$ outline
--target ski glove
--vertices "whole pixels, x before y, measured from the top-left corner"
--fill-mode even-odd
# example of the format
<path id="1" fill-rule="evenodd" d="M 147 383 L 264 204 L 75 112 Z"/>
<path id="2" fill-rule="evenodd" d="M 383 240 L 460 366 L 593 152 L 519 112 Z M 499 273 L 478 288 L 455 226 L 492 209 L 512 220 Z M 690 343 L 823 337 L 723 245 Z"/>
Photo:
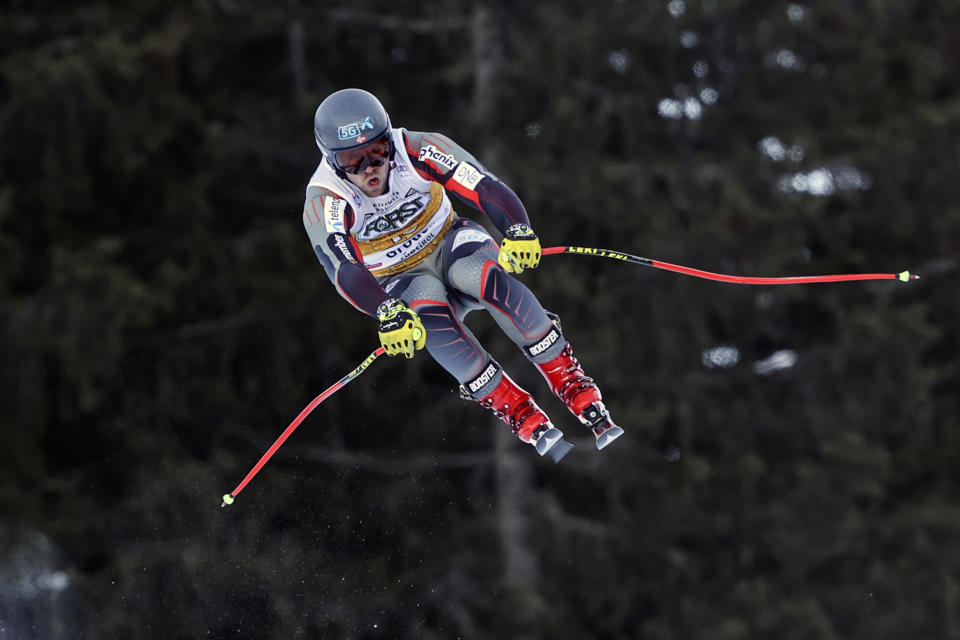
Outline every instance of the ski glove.
<path id="1" fill-rule="evenodd" d="M 513 273 L 520 273 L 525 269 L 535 268 L 539 263 L 541 255 L 541 246 L 537 237 L 529 226 L 525 224 L 514 224 L 507 229 L 502 241 L 498 258 L 498 263 L 507 271 Z"/>
<path id="2" fill-rule="evenodd" d="M 378 306 L 377 315 L 379 322 L 378 330 L 380 341 L 387 354 L 392 356 L 402 354 L 407 358 L 412 358 L 416 350 L 422 349 L 426 343 L 426 331 L 418 315 L 401 300 L 396 298 L 389 298 Z"/>

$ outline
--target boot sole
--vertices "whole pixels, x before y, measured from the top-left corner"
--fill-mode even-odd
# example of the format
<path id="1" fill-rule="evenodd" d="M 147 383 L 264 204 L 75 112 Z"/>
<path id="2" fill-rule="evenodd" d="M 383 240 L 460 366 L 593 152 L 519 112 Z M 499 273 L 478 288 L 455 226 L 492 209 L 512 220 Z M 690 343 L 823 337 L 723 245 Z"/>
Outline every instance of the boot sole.
<path id="1" fill-rule="evenodd" d="M 602 450 L 620 436 L 624 434 L 624 430 L 617 426 L 612 426 L 596 436 L 596 445 L 598 450 Z"/>
<path id="2" fill-rule="evenodd" d="M 535 447 L 540 456 L 548 456 L 557 464 L 574 446 L 563 439 L 563 433 L 558 429 L 552 427 L 544 432 L 535 443 Z"/>

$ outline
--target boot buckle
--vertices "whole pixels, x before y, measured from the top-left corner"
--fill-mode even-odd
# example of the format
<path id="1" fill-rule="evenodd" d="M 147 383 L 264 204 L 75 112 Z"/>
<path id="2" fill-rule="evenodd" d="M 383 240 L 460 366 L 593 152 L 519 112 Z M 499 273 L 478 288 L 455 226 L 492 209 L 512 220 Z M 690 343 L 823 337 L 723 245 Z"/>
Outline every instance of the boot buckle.
<path id="1" fill-rule="evenodd" d="M 602 402 L 595 402 L 590 405 L 578 416 L 582 423 L 589 427 L 595 436 L 597 449 L 603 449 L 624 433 L 623 429 L 613 423 L 611 419 L 608 411 Z"/>

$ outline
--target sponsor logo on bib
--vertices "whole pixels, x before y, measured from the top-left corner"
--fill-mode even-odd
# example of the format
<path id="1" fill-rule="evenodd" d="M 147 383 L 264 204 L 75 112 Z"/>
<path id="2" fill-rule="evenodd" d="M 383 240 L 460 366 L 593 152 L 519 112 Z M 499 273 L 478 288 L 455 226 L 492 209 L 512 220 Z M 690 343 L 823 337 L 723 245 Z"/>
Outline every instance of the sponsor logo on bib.
<path id="1" fill-rule="evenodd" d="M 385 212 L 369 216 L 364 220 L 364 224 L 359 236 L 364 239 L 369 239 L 388 232 L 401 229 L 406 223 L 420 213 L 426 205 L 425 194 L 421 192 L 414 192 L 415 196 L 403 202 L 397 207 Z"/>
<path id="2" fill-rule="evenodd" d="M 326 229 L 328 233 L 345 233 L 345 217 L 347 204 L 346 200 L 334 197 L 329 197 L 325 199 L 324 210 L 324 220 Z"/>

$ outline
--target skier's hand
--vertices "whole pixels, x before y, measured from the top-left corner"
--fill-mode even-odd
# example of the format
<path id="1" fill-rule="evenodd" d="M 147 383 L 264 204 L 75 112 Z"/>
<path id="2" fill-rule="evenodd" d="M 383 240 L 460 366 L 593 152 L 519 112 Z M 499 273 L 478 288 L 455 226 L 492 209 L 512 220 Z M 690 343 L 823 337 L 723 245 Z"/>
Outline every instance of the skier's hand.
<path id="1" fill-rule="evenodd" d="M 526 269 L 533 269 L 539 264 L 541 255 L 541 246 L 537 237 L 529 226 L 525 224 L 516 224 L 509 227 L 506 231 L 502 241 L 498 258 L 498 263 L 507 271 L 513 273 L 519 273 Z"/>
<path id="2" fill-rule="evenodd" d="M 387 354 L 392 356 L 402 354 L 408 358 L 412 358 L 416 350 L 422 349 L 426 343 L 426 331 L 418 315 L 401 300 L 396 298 L 389 298 L 379 305 L 377 312 L 379 323 L 378 329 L 380 341 Z"/>

